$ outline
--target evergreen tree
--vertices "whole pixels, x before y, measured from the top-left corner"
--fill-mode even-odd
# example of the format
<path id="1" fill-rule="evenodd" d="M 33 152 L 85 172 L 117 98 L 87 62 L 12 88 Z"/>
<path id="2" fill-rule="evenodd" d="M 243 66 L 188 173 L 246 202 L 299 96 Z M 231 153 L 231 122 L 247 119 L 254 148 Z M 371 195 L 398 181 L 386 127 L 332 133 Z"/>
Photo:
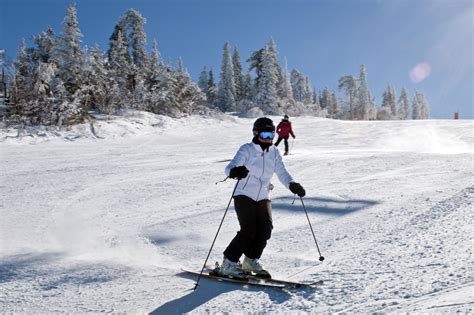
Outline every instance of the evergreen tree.
<path id="1" fill-rule="evenodd" d="M 261 74 L 259 78 L 259 82 L 257 84 L 257 88 L 255 100 L 264 113 L 269 114 L 279 114 L 277 99 L 278 101 L 277 88 L 278 78 L 277 69 L 275 66 L 276 61 L 275 56 L 269 49 L 265 49 L 262 51 L 261 66 Z"/>
<path id="2" fill-rule="evenodd" d="M 33 41 L 36 45 L 36 49 L 34 50 L 34 54 L 33 59 L 46 63 L 55 62 L 54 57 L 54 49 L 57 41 L 55 37 L 53 29 L 50 26 L 47 31 L 43 32 L 36 36 L 34 36 Z"/>
<path id="3" fill-rule="evenodd" d="M 217 106 L 224 112 L 231 111 L 235 111 L 236 107 L 235 98 L 235 89 L 234 78 L 231 59 L 230 54 L 230 47 L 228 43 L 225 43 L 222 61 L 220 78 L 219 87 L 217 94 Z"/>
<path id="4" fill-rule="evenodd" d="M 343 89 L 348 97 L 349 97 L 349 107 L 350 117 L 352 121 L 354 118 L 354 107 L 356 99 L 357 99 L 358 83 L 357 79 L 354 76 L 350 75 L 345 75 L 339 79 L 339 84 L 338 86 L 339 90 Z"/>
<path id="5" fill-rule="evenodd" d="M 307 95 L 307 83 L 306 78 L 302 73 L 295 69 L 294 68 L 291 72 L 291 78 L 290 80 L 292 88 L 292 92 L 294 100 L 300 102 L 304 103 L 306 99 Z"/>
<path id="6" fill-rule="evenodd" d="M 12 103 L 18 103 L 22 100 L 26 100 L 31 90 L 31 85 L 29 81 L 31 76 L 29 64 L 29 60 L 26 53 L 26 48 L 25 41 L 26 40 L 22 39 L 19 46 L 18 55 L 14 62 L 15 72 L 12 93 Z M 21 109 L 17 109 L 20 111 L 18 114 L 20 114 Z"/>
<path id="7" fill-rule="evenodd" d="M 360 120 L 367 120 L 369 115 L 369 108 L 370 100 L 369 95 L 370 93 L 368 88 L 367 77 L 365 67 L 365 65 L 360 65 L 360 73 L 358 83 L 357 99 L 357 103 L 354 110 L 355 112 L 354 118 Z"/>
<path id="8" fill-rule="evenodd" d="M 337 98 L 335 92 L 332 92 L 330 98 L 330 105 L 328 111 L 330 118 L 336 118 L 340 111 L 340 109 Z"/>
<path id="9" fill-rule="evenodd" d="M 64 86 L 67 92 L 72 95 L 79 89 L 82 83 L 82 71 L 84 64 L 84 54 L 80 46 L 82 34 L 79 29 L 78 24 L 76 8 L 74 4 L 70 4 L 68 8 L 63 24 L 63 29 L 61 34 L 58 38 L 56 49 L 56 59 L 58 66 L 58 75 L 64 83 Z"/>
<path id="10" fill-rule="evenodd" d="M 397 110 L 397 104 L 395 88 L 391 85 L 390 88 L 390 94 L 389 103 L 391 111 L 391 114 L 394 120 L 398 118 L 397 115 L 398 111 Z"/>
<path id="11" fill-rule="evenodd" d="M 120 99 L 124 100 L 128 99 L 131 89 L 129 84 L 128 84 L 130 76 L 133 76 L 132 71 L 132 66 L 130 56 L 128 55 L 127 40 L 125 36 L 123 36 L 122 29 L 119 25 L 116 25 L 113 33 L 110 38 L 109 45 L 107 67 L 111 76 L 116 83 L 116 90 L 119 91 Z"/>
<path id="12" fill-rule="evenodd" d="M 152 52 L 150 58 L 149 57 L 150 63 L 150 67 L 152 67 L 153 71 L 156 72 L 160 70 L 160 69 L 163 65 L 162 59 L 158 49 L 158 47 L 156 39 L 153 40 Z"/>
<path id="13" fill-rule="evenodd" d="M 376 120 L 377 118 L 378 113 L 377 108 L 376 102 L 375 100 L 375 96 L 372 95 L 369 90 L 369 98 L 370 102 L 369 109 L 369 115 L 368 119 L 371 120 Z"/>
<path id="14" fill-rule="evenodd" d="M 128 49 L 132 61 L 134 65 L 136 65 L 138 69 L 142 70 L 148 66 L 148 61 L 146 49 L 146 34 L 144 30 L 144 24 L 146 23 L 146 19 L 137 11 L 133 9 L 128 9 L 125 13 L 120 19 L 118 25 L 124 30 L 123 35 L 127 36 L 128 42 L 127 40 Z"/>
<path id="15" fill-rule="evenodd" d="M 241 66 L 239 53 L 237 48 L 235 47 L 233 52 L 232 59 L 233 71 L 233 75 L 235 86 L 235 100 L 236 102 L 240 102 L 244 97 L 244 78 L 242 74 L 242 66 Z"/>
<path id="16" fill-rule="evenodd" d="M 393 119 L 392 111 L 391 106 L 393 97 L 392 96 L 392 90 L 390 85 L 387 85 L 387 86 L 383 93 L 382 97 L 382 101 L 381 108 L 377 115 L 377 119 L 382 120 L 389 120 Z"/>
<path id="17" fill-rule="evenodd" d="M 320 100 L 320 104 L 321 108 L 326 109 L 328 109 L 329 114 L 330 113 L 331 101 L 331 94 L 328 87 L 326 86 L 323 90 Z"/>
<path id="18" fill-rule="evenodd" d="M 191 114 L 196 107 L 204 104 L 205 100 L 205 95 L 199 88 L 191 79 L 188 73 L 184 69 L 184 65 L 181 69 L 185 71 L 178 71 L 174 73 L 175 78 L 172 92 L 176 95 L 175 101 L 177 110 L 181 113 L 187 114 Z M 182 60 L 180 59 L 182 64 Z"/>
<path id="19" fill-rule="evenodd" d="M 184 63 L 181 57 L 179 57 L 177 63 L 177 71 L 179 72 L 183 72 L 181 73 L 187 72 L 187 71 L 184 66 Z"/>
<path id="20" fill-rule="evenodd" d="M 104 58 L 103 59 L 104 53 L 97 47 L 92 49 L 89 59 L 88 76 L 86 82 L 88 86 L 90 94 L 90 102 L 92 108 L 96 108 L 101 112 L 108 114 L 112 114 L 115 109 L 115 101 L 117 97 L 111 93 L 113 91 L 112 87 L 114 83 L 113 79 L 109 78 L 108 72 L 106 68 L 106 64 Z"/>
<path id="21" fill-rule="evenodd" d="M 217 89 L 216 85 L 214 81 L 214 77 L 212 69 L 209 70 L 208 78 L 207 91 L 206 95 L 208 103 L 211 106 L 213 106 L 215 102 L 216 98 Z"/>
<path id="22" fill-rule="evenodd" d="M 283 99 L 287 99 L 290 103 L 294 102 L 293 91 L 291 84 L 290 74 L 288 72 L 288 68 L 286 58 L 285 61 L 285 68 L 282 77 L 282 83 L 280 95 Z"/>
<path id="23" fill-rule="evenodd" d="M 204 66 L 203 69 L 200 74 L 198 81 L 198 86 L 201 90 L 201 91 L 207 95 L 208 91 L 208 82 L 209 80 L 208 76 L 208 72 L 206 68 L 206 66 Z"/>
<path id="24" fill-rule="evenodd" d="M 154 93 L 159 86 L 162 73 L 164 71 L 164 67 L 160 53 L 159 53 L 156 39 L 154 39 L 151 53 L 149 57 L 149 65 L 148 70 L 144 72 L 146 76 L 145 81 L 145 87 L 150 93 Z"/>
<path id="25" fill-rule="evenodd" d="M 418 91 L 416 92 L 417 96 L 417 101 L 419 105 L 419 119 L 428 119 L 430 118 L 430 114 L 428 102 L 427 102 L 425 97 L 423 93 Z"/>
<path id="26" fill-rule="evenodd" d="M 247 71 L 244 77 L 243 95 L 243 99 L 250 101 L 254 98 L 254 95 L 253 90 L 254 92 L 253 80 L 250 71 Z"/>
<path id="27" fill-rule="evenodd" d="M 146 35 L 144 31 L 144 25 L 146 21 L 139 12 L 133 9 L 129 9 L 121 16 L 110 38 L 108 55 L 111 68 L 111 72 L 118 84 L 119 89 L 123 91 L 123 99 L 127 101 L 127 98 L 133 97 L 140 93 L 133 93 L 137 86 L 144 87 L 147 74 L 147 69 L 150 62 L 146 50 Z M 130 100 L 131 103 L 138 103 L 140 100 Z"/>
<path id="28" fill-rule="evenodd" d="M 312 90 L 311 90 L 309 78 L 306 75 L 305 79 L 304 90 L 304 96 L 303 103 L 306 104 L 311 104 L 312 102 Z"/>
<path id="29" fill-rule="evenodd" d="M 406 89 L 407 88 L 402 88 L 401 94 L 398 102 L 399 110 L 398 115 L 399 119 L 405 120 L 408 119 L 409 115 L 409 102 L 408 93 Z"/>
<path id="30" fill-rule="evenodd" d="M 412 103 L 412 118 L 413 120 L 417 120 L 422 119 L 421 116 L 421 108 L 419 92 L 416 90 L 415 90 Z"/>
<path id="31" fill-rule="evenodd" d="M 315 103 L 316 108 L 320 108 L 321 107 L 320 102 L 320 101 L 317 90 L 314 88 L 313 87 L 312 102 L 314 105 Z"/>
<path id="32" fill-rule="evenodd" d="M 267 48 L 272 57 L 274 65 L 276 78 L 276 88 L 278 97 L 283 98 L 285 98 L 284 91 L 285 87 L 284 86 L 285 84 L 281 68 L 278 61 L 278 54 L 276 42 L 271 37 L 267 45 Z"/>

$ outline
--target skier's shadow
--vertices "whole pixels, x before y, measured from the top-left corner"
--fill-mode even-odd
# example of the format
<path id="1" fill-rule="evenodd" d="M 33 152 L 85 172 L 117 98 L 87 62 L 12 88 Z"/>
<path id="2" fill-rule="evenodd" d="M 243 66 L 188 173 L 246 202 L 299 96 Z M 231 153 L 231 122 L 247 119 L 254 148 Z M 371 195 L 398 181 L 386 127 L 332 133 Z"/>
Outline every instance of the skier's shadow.
<path id="1" fill-rule="evenodd" d="M 167 302 L 151 312 L 150 314 L 155 315 L 164 314 L 168 315 L 175 314 L 182 314 L 190 312 L 222 294 L 236 290 L 250 292 L 266 292 L 272 302 L 278 304 L 282 303 L 288 300 L 291 296 L 290 294 L 278 288 L 260 288 L 234 283 L 227 283 L 201 278 L 198 288 L 194 291 L 190 288 L 190 293 L 172 301 Z M 196 281 L 198 276 L 191 275 L 184 273 L 180 273 L 178 276 Z"/>
<path id="2" fill-rule="evenodd" d="M 330 216 L 341 216 L 367 208 L 374 206 L 380 203 L 380 201 L 364 199 L 350 199 L 326 197 L 305 197 L 304 200 L 305 206 L 308 212 L 318 213 Z M 294 197 L 281 197 L 272 199 L 272 209 L 277 210 L 291 212 L 300 212 L 303 208 L 298 196 L 295 201 Z"/>

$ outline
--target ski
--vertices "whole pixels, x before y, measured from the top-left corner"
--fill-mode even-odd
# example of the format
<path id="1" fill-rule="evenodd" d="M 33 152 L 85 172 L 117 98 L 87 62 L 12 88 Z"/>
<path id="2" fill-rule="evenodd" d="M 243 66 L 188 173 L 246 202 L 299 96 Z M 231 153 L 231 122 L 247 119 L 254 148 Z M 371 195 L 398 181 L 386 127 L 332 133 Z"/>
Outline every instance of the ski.
<path id="1" fill-rule="evenodd" d="M 322 280 L 310 283 L 299 282 L 284 280 L 269 278 L 263 278 L 253 275 L 248 275 L 244 278 L 233 278 L 221 275 L 217 273 L 214 269 L 206 268 L 201 277 L 209 279 L 216 280 L 222 282 L 228 282 L 237 284 L 254 286 L 263 287 L 276 288 L 280 289 L 287 290 L 302 288 L 315 288 L 323 284 Z M 194 275 L 199 276 L 199 272 L 182 269 L 183 272 Z"/>
<path id="2" fill-rule="evenodd" d="M 242 279 L 238 278 L 234 278 L 213 274 L 209 274 L 208 272 L 204 272 L 200 277 L 209 279 L 216 280 L 220 282 L 226 282 L 244 285 L 273 288 L 284 289 L 288 288 L 286 285 L 277 283 L 271 283 L 267 281 L 254 278 L 248 277 Z M 183 272 L 197 276 L 199 276 L 200 272 L 193 271 L 184 269 L 182 269 Z"/>
<path id="3" fill-rule="evenodd" d="M 312 282 L 304 282 L 292 281 L 283 279 L 271 278 L 264 277 L 253 274 L 246 274 L 246 278 L 252 278 L 265 281 L 286 285 L 289 287 L 296 288 L 311 287 L 313 288 L 321 285 L 325 282 L 322 280 L 320 280 Z M 218 267 L 218 263 L 216 263 L 216 267 L 212 268 L 211 266 L 206 265 L 205 270 L 209 273 L 215 272 L 215 271 Z"/>

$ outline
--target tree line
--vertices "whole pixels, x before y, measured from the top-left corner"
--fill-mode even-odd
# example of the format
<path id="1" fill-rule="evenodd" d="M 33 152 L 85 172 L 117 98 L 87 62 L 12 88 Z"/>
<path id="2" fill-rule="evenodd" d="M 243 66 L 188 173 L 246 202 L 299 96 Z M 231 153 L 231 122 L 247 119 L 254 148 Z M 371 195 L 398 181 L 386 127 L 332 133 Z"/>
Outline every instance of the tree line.
<path id="1" fill-rule="evenodd" d="M 429 119 L 429 108 L 425 96 L 417 90 L 410 105 L 407 89 L 403 89 L 400 98 L 396 100 L 395 89 L 389 85 L 383 95 L 383 101 L 380 108 L 376 107 L 375 100 L 368 88 L 365 66 L 361 64 L 359 78 L 349 75 L 340 78 L 337 89 L 345 94 L 340 97 L 326 86 L 321 92 L 311 86 L 309 78 L 295 68 L 289 72 L 285 61 L 285 67 L 280 66 L 275 40 L 271 39 L 264 47 L 252 53 L 246 61 L 249 65 L 244 72 L 237 47 L 231 53 L 230 43 L 224 45 L 219 79 L 217 83 L 212 69 L 203 68 L 197 83 L 193 82 L 180 58 L 175 67 L 171 61 L 163 62 L 155 39 L 150 54 L 146 50 L 147 38 L 144 28 L 146 20 L 137 10 L 129 9 L 119 19 L 110 35 L 108 49 L 104 52 L 98 47 L 82 49 L 81 44 L 82 33 L 79 28 L 76 6 L 72 3 L 67 10 L 60 34 L 56 35 L 51 27 L 33 38 L 34 47 L 26 47 L 25 40 L 21 42 L 8 82 L 8 102 L 5 117 L 9 122 L 18 123 L 59 126 L 76 124 L 88 119 L 91 111 L 107 114 L 118 114 L 129 109 L 141 110 L 176 117 L 197 113 L 209 113 L 213 111 L 249 113 L 253 115 L 268 114 L 310 115 L 340 119 L 366 120 L 373 119 Z"/>

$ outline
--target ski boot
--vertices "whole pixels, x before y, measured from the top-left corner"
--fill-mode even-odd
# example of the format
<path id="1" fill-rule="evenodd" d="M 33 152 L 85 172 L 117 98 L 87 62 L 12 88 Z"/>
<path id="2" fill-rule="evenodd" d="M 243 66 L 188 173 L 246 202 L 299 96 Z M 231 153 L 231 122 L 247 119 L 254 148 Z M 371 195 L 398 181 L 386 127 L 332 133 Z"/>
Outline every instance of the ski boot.
<path id="1" fill-rule="evenodd" d="M 226 277 L 238 279 L 246 279 L 246 277 L 241 268 L 240 262 L 234 262 L 230 261 L 227 257 L 224 256 L 223 262 L 221 266 L 218 266 L 217 262 L 215 271 L 220 275 Z"/>
<path id="2" fill-rule="evenodd" d="M 246 274 L 254 275 L 254 276 L 266 279 L 270 279 L 272 277 L 271 276 L 268 271 L 265 270 L 263 266 L 259 261 L 258 259 L 252 259 L 245 256 L 245 257 L 242 264 L 242 271 Z"/>

